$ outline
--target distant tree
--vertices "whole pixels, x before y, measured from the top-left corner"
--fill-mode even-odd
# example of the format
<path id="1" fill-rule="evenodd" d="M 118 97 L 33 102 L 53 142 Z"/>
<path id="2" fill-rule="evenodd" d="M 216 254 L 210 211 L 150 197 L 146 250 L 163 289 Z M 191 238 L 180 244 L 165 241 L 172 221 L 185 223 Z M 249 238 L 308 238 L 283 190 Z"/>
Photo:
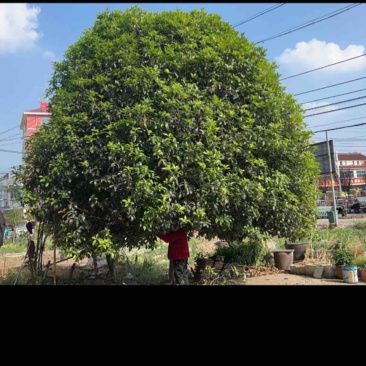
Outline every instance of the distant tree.
<path id="1" fill-rule="evenodd" d="M 24 164 L 17 173 L 24 185 L 25 199 L 53 229 L 54 240 L 71 254 L 104 253 L 114 256 L 120 247 L 154 246 L 157 234 L 184 227 L 188 230 L 197 230 L 208 238 L 218 237 L 231 243 L 240 242 L 247 238 L 260 241 L 268 235 L 292 238 L 307 235 L 314 226 L 316 214 L 317 181 L 319 170 L 309 143 L 311 132 L 306 130 L 301 107 L 280 84 L 275 64 L 268 61 L 264 49 L 256 46 L 217 15 L 195 10 L 188 13 L 179 10 L 157 13 L 147 12 L 136 6 L 124 11 L 106 11 L 98 15 L 93 27 L 87 29 L 81 38 L 67 50 L 64 61 L 54 63 L 54 72 L 48 93 L 52 115 L 50 122 L 30 139 Z"/>
<path id="2" fill-rule="evenodd" d="M 340 172 L 340 178 L 343 192 L 347 192 L 347 194 L 350 194 L 351 192 L 352 185 L 353 171 L 347 170 L 343 170 L 341 171 Z"/>

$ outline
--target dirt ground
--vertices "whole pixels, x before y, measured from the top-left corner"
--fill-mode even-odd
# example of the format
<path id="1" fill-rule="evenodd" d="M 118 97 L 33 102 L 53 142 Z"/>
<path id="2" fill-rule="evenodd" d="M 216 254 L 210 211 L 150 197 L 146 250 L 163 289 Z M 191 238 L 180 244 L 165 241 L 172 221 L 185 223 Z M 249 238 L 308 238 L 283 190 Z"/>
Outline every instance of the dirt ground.
<path id="1" fill-rule="evenodd" d="M 253 276 L 248 276 L 246 281 L 237 281 L 235 285 L 258 286 L 283 286 L 287 285 L 294 286 L 315 286 L 319 285 L 332 286 L 336 285 L 355 286 L 365 286 L 366 282 L 360 281 L 357 283 L 347 283 L 339 279 L 319 279 L 308 276 L 298 275 L 292 274 L 285 271 L 267 270 L 262 273 L 271 273 L 267 274 L 253 273 Z M 8 271 L 13 271 L 16 277 L 20 270 L 21 272 L 27 269 L 20 269 L 23 262 L 23 254 L 8 254 L 0 256 L 0 275 L 1 279 Z M 69 278 L 71 283 L 70 270 L 74 262 L 73 260 L 65 260 L 59 263 L 56 263 L 56 285 L 59 281 L 58 278 L 62 276 L 66 282 Z M 45 266 L 50 260 L 52 265 L 53 261 L 53 251 L 46 251 L 44 254 L 44 264 Z M 80 268 L 85 268 L 87 262 L 84 260 L 76 266 L 73 274 L 73 278 L 77 277 L 80 270 Z M 51 266 L 48 273 L 49 284 L 54 284 L 55 274 L 53 270 L 53 266 Z M 100 280 L 95 280 L 91 284 L 91 281 L 87 284 L 102 285 L 106 284 Z M 61 258 L 56 256 L 57 260 L 61 260 Z M 92 273 L 91 267 L 87 267 L 90 268 L 90 273 Z"/>
<path id="2" fill-rule="evenodd" d="M 281 273 L 277 274 L 260 276 L 249 278 L 246 284 L 248 285 L 261 286 L 282 286 L 286 285 L 295 286 L 304 286 L 308 285 L 313 286 L 323 285 L 330 286 L 338 285 L 353 286 L 365 286 L 366 282 L 358 280 L 358 283 L 347 283 L 342 280 L 338 279 L 329 279 L 325 278 L 319 279 L 308 276 L 298 275 L 293 274 L 289 273 Z"/>
<path id="3" fill-rule="evenodd" d="M 262 271 L 254 271 L 247 277 L 247 281 L 238 281 L 237 285 L 262 286 L 282 286 L 286 285 L 295 286 L 304 286 L 308 285 L 313 286 L 321 285 L 330 286 L 338 285 L 353 286 L 365 286 L 366 282 L 358 280 L 358 283 L 347 283 L 339 279 L 319 279 L 308 276 L 298 275 L 292 274 L 286 271 L 267 268 Z M 71 259 L 65 260 L 57 253 L 55 259 L 53 251 L 46 251 L 43 256 L 43 265 L 51 264 L 47 273 L 50 284 L 58 284 L 57 282 L 59 277 L 65 278 L 71 282 L 73 278 L 77 277 L 80 271 L 84 269 L 88 269 L 92 270 L 91 266 L 87 266 L 87 258 L 76 264 L 71 272 L 72 267 L 75 262 Z M 17 253 L 15 254 L 6 254 L 0 255 L 0 279 L 2 279 L 10 272 L 14 273 L 14 277 L 17 277 L 18 273 L 29 269 L 22 265 L 24 262 L 24 253 Z M 339 227 L 353 226 L 357 222 L 366 221 L 366 215 L 360 215 L 353 217 L 349 217 L 345 219 L 339 219 Z M 327 219 L 325 220 L 318 220 L 317 227 L 326 227 L 330 224 Z M 105 283 L 99 280 L 94 280 L 92 284 L 97 285 L 104 285 Z M 56 271 L 55 273 L 53 267 L 54 259 L 56 262 Z"/>

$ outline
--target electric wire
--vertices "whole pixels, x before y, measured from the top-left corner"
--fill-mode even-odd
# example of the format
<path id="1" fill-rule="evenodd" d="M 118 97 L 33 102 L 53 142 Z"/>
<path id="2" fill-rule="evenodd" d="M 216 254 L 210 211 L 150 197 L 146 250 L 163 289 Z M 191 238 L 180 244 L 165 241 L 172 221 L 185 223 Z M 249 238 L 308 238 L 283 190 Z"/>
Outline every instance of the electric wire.
<path id="1" fill-rule="evenodd" d="M 335 130 L 347 128 L 359 126 L 366 125 L 366 122 L 364 122 L 364 123 L 352 125 L 350 126 L 343 126 L 335 128 L 322 130 L 315 131 L 311 131 L 314 133 L 323 132 Z"/>
<path id="2" fill-rule="evenodd" d="M 298 26 L 285 31 L 279 33 L 275 35 L 262 40 L 255 43 L 255 44 L 262 43 L 266 41 L 281 37 L 288 34 L 304 28 L 317 23 L 338 15 L 355 7 L 364 4 L 362 3 L 355 3 L 351 5 L 350 5 L 319 17 L 312 20 L 306 23 L 304 23 Z"/>
<path id="3" fill-rule="evenodd" d="M 340 94 L 331 96 L 318 99 L 301 103 L 299 104 L 302 105 L 312 103 L 319 101 L 320 101 L 333 98 L 335 97 L 342 96 L 358 92 L 366 90 L 366 88 L 362 88 L 364 89 L 361 89 L 354 91 Z"/>
<path id="4" fill-rule="evenodd" d="M 353 108 L 361 106 L 366 105 L 366 103 L 362 103 L 364 104 L 360 104 L 346 107 L 340 108 L 334 110 L 322 112 L 309 115 L 304 116 L 304 118 L 318 115 L 329 113 L 336 112 L 341 110 Z"/>
<path id="5" fill-rule="evenodd" d="M 0 143 L 1 148 L 2 146 L 13 145 L 22 146 L 22 143 L 20 142 L 13 142 L 9 143 Z"/>
<path id="6" fill-rule="evenodd" d="M 337 102 L 324 105 L 310 108 L 306 109 L 303 110 L 306 111 L 322 108 L 323 108 L 335 105 L 352 101 L 366 98 L 366 96 L 361 96 L 363 97 L 354 98 Z"/>
<path id="7" fill-rule="evenodd" d="M 361 117 L 355 118 L 354 118 L 340 121 L 328 123 L 326 124 L 322 124 L 315 127 L 320 127 L 328 125 L 332 124 L 331 125 L 340 123 L 347 122 L 360 119 L 366 118 L 366 116 Z"/>
<path id="8" fill-rule="evenodd" d="M 312 92 L 329 88 L 336 86 L 341 85 L 352 82 L 360 80 L 366 78 L 366 76 L 364 77 L 353 79 L 348 81 L 335 84 L 330 85 L 328 86 L 315 89 L 308 91 L 295 94 L 292 95 L 295 96 L 296 96 L 309 93 Z"/>
<path id="9" fill-rule="evenodd" d="M 241 25 L 257 18 L 260 16 L 265 14 L 282 6 L 286 4 L 287 3 L 280 3 L 276 5 L 263 11 L 256 14 L 244 20 L 233 26 L 233 28 L 235 28 Z"/>
<path id="10" fill-rule="evenodd" d="M 349 138 L 337 138 L 337 140 L 351 140 L 366 141 L 366 135 L 363 135 L 361 136 Z"/>
<path id="11" fill-rule="evenodd" d="M 0 139 L 0 141 L 6 141 L 16 139 L 22 139 L 22 136 L 20 135 L 10 135 L 12 136 L 7 136 L 9 137 L 5 138 Z"/>
<path id="12" fill-rule="evenodd" d="M 5 131 L 0 132 L 0 135 L 2 135 L 17 128 L 19 128 L 19 126 L 17 126 L 12 128 L 11 128 Z"/>
<path id="13" fill-rule="evenodd" d="M 317 128 L 326 126 L 338 124 L 336 123 L 325 123 L 327 124 L 322 124 L 315 126 L 313 126 L 313 128 Z M 360 129 L 360 131 L 362 130 L 363 133 L 365 131 L 363 130 L 365 129 Z M 338 123 L 340 123 L 339 121 Z"/>
<path id="14" fill-rule="evenodd" d="M 22 152 L 9 150 L 1 149 L 0 150 L 0 151 L 5 152 L 15 153 L 22 154 Z"/>
<path id="15" fill-rule="evenodd" d="M 366 54 L 362 54 L 362 55 L 357 56 L 337 62 L 324 66 L 310 70 L 287 77 L 281 79 L 278 81 L 282 81 L 288 79 L 306 74 L 312 72 L 319 70 L 336 65 L 342 63 L 347 62 L 360 57 L 366 56 Z"/>

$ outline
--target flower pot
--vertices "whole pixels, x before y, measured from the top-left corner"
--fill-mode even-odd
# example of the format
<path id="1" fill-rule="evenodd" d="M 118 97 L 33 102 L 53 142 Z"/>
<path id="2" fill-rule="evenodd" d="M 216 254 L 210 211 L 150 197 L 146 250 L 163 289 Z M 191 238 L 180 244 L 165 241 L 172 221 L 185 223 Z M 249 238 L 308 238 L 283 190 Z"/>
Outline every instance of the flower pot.
<path id="1" fill-rule="evenodd" d="M 282 270 L 289 270 L 291 265 L 293 264 L 293 257 L 294 249 L 288 249 L 286 250 L 275 250 L 273 251 L 273 255 L 276 267 Z"/>
<path id="2" fill-rule="evenodd" d="M 335 277 L 339 279 L 343 279 L 342 266 L 343 265 L 335 265 L 335 269 L 334 274 L 335 272 Z"/>
<path id="3" fill-rule="evenodd" d="M 307 243 L 289 243 L 285 244 L 285 248 L 288 249 L 294 249 L 293 260 L 294 262 L 301 261 L 305 259 L 305 253 L 309 243 L 305 242 Z"/>
<path id="4" fill-rule="evenodd" d="M 362 281 L 366 281 L 366 268 L 359 268 L 360 278 Z"/>
<path id="5" fill-rule="evenodd" d="M 351 283 L 358 283 L 357 266 L 348 265 L 344 265 L 343 267 L 342 265 L 342 273 L 344 282 Z"/>

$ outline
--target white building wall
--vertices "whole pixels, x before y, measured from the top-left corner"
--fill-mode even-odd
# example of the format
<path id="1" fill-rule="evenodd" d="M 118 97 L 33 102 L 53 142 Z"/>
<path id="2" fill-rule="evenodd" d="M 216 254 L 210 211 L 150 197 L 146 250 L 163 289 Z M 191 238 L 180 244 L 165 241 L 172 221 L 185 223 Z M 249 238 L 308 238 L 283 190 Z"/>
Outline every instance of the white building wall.
<path id="1" fill-rule="evenodd" d="M 15 179 L 15 178 L 11 173 L 7 173 L 1 176 L 0 177 L 0 209 L 11 209 L 15 207 L 21 207 L 19 200 L 15 193 L 8 189 L 13 185 L 14 185 Z"/>

